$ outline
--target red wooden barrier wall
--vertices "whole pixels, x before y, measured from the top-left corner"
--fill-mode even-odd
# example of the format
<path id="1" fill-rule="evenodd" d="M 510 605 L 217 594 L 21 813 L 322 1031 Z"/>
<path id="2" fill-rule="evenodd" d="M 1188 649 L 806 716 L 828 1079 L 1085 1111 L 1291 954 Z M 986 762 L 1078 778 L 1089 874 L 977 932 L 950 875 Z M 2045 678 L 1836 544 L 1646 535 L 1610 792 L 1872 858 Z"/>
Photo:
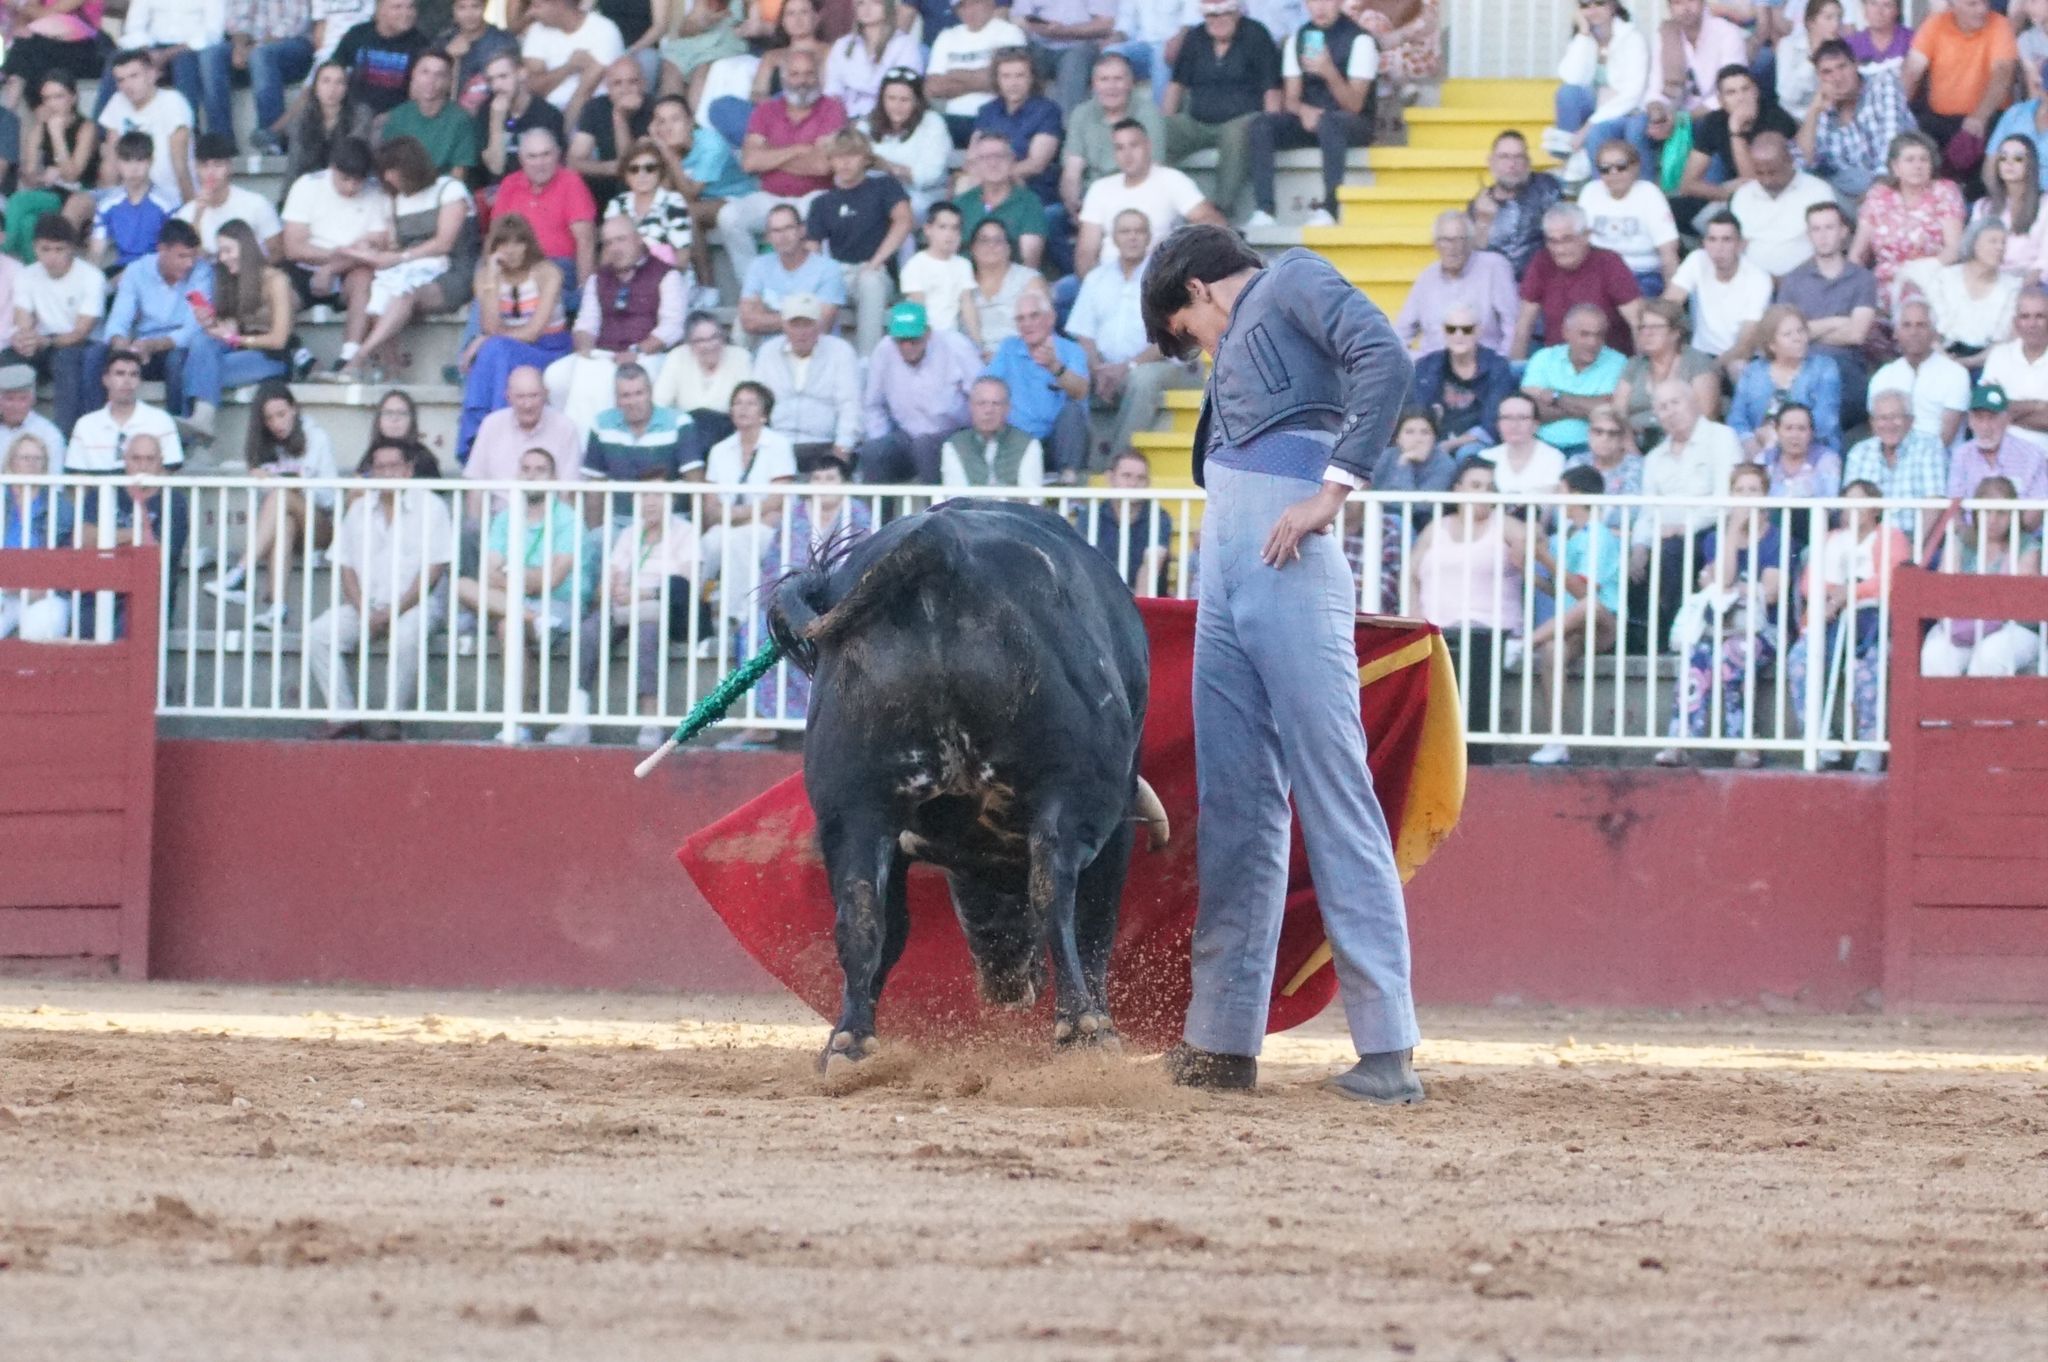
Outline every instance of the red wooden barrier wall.
<path id="1" fill-rule="evenodd" d="M 33 643 L 0 639 L 0 973 L 117 973 L 140 979 L 148 970 L 157 655 L 159 550 L 153 547 L 106 550 L 42 550 L 0 552 L 0 588 L 116 592 L 126 598 L 126 636 L 108 644 Z"/>

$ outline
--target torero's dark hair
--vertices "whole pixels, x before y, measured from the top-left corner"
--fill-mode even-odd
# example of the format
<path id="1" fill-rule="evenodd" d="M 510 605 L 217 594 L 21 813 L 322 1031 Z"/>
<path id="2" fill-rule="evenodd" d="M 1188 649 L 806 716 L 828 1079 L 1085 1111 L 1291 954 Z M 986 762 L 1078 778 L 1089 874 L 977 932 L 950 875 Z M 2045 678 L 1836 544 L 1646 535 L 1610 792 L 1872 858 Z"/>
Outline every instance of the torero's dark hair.
<path id="1" fill-rule="evenodd" d="M 1192 351 L 1192 343 L 1172 330 L 1171 318 L 1190 303 L 1190 282 L 1213 283 L 1245 271 L 1263 268 L 1264 261 L 1234 230 L 1210 224 L 1185 224 L 1171 233 L 1154 251 L 1145 272 L 1142 293 L 1143 316 L 1149 340 L 1169 359 L 1184 359 Z"/>

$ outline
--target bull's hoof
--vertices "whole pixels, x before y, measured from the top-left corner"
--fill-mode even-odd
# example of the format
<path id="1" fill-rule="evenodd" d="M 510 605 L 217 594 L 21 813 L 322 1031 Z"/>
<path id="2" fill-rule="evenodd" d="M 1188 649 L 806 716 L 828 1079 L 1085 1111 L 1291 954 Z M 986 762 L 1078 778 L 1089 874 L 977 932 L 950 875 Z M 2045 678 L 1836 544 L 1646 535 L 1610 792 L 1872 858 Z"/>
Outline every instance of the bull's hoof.
<path id="1" fill-rule="evenodd" d="M 1038 998 L 1038 984 L 1027 970 L 998 975 L 982 974 L 978 977 L 979 990 L 983 1001 L 993 1006 L 1015 1011 L 1027 1011 L 1036 1005 Z"/>
<path id="2" fill-rule="evenodd" d="M 1065 1048 L 1083 1047 L 1112 1051 L 1121 1051 L 1121 1039 L 1108 1016 L 1099 1012 L 1087 1012 L 1074 1019 L 1063 1019 L 1056 1022 L 1054 1033 L 1055 1046 Z"/>
<path id="3" fill-rule="evenodd" d="M 872 1034 L 862 1037 L 850 1031 L 835 1031 L 819 1060 L 820 1071 L 829 1076 L 847 1071 L 877 1053 L 880 1047 L 878 1039 Z"/>

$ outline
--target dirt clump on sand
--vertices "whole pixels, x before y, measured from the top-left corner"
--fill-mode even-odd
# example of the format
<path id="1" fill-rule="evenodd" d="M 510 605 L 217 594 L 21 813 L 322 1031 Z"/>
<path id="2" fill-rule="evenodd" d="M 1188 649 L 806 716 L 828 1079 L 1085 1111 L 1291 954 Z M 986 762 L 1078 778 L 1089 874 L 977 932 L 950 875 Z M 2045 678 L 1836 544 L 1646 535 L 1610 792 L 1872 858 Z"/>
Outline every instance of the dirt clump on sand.
<path id="1" fill-rule="evenodd" d="M 1145 1054 L 1053 1054 L 1040 1042 L 951 1049 L 891 1044 L 836 1092 L 815 1071 L 827 1026 L 783 1001 L 298 991 L 7 982 L 0 998 L 0 1359 L 207 1357 L 211 1362 L 430 1358 L 781 1359 L 1578 1358 L 2014 1358 L 2036 1355 L 2048 1329 L 2048 1069 L 2039 1022 L 1444 1011 L 1425 1016 L 1424 1107 L 1384 1111 L 1341 1102 L 1316 1086 L 1349 1059 L 1331 1019 L 1273 1040 L 1256 1094 L 1208 1095 L 1172 1088 Z"/>

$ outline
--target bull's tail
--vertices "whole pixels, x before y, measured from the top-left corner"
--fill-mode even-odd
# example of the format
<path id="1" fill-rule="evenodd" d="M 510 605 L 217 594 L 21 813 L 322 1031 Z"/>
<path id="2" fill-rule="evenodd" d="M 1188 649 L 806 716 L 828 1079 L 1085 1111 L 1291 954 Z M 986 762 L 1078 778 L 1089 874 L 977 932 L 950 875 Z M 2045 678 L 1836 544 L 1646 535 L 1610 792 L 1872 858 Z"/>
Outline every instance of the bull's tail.
<path id="1" fill-rule="evenodd" d="M 807 673 L 815 670 L 818 646 L 840 641 L 859 629 L 878 605 L 917 588 L 925 578 L 945 568 L 950 555 L 940 537 L 945 532 L 928 522 L 909 531 L 899 543 L 871 564 L 837 603 L 826 605 L 832 573 L 851 546 L 830 541 L 822 547 L 808 568 L 785 577 L 773 590 L 768 616 L 769 633 L 795 663 Z"/>

